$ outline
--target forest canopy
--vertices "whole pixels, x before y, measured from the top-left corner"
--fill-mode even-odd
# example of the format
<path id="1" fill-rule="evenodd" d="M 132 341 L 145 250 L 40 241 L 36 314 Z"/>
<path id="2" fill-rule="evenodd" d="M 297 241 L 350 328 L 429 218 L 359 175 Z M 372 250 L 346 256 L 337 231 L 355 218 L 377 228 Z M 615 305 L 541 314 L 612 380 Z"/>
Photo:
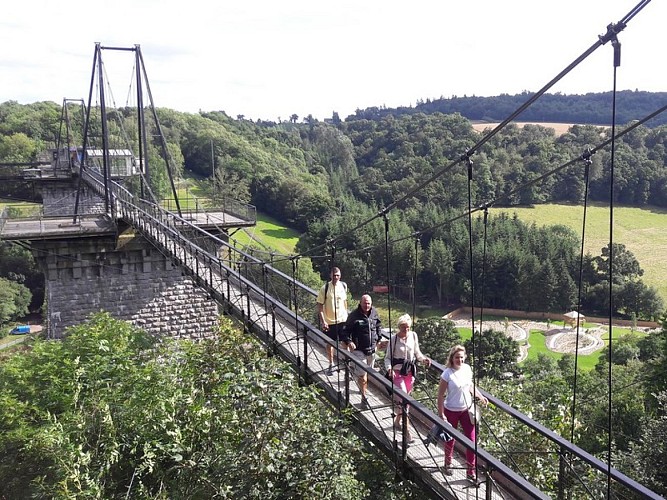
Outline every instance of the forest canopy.
<path id="1" fill-rule="evenodd" d="M 233 119 L 221 111 L 193 114 L 158 108 L 167 147 L 175 163 L 173 176 L 196 175 L 213 201 L 236 197 L 304 233 L 298 246 L 300 252 L 325 245 L 391 206 L 385 225 L 378 219 L 336 241 L 339 262 L 355 290 L 369 290 L 378 280 L 386 281 L 386 260 L 393 291 L 405 299 L 414 291 L 421 302 L 442 305 L 471 302 L 471 273 L 466 222 L 460 218 L 471 207 L 510 207 L 547 203 L 582 203 L 586 193 L 590 201 L 609 202 L 611 150 L 606 146 L 591 156 L 590 165 L 576 159 L 609 139 L 610 129 L 586 124 L 572 126 L 568 132 L 557 136 L 553 129 L 537 125 L 509 125 L 490 138 L 471 158 L 469 173 L 464 156 L 482 137 L 460 113 L 391 110 L 320 122 L 308 116 L 299 124 L 296 116 L 282 123 Z M 563 227 L 537 228 L 510 216 L 473 218 L 473 279 L 481 279 L 483 261 L 486 265 L 484 306 L 534 310 L 562 310 L 574 307 L 580 266 L 579 238 Z M 667 207 L 667 128 L 640 125 L 617 139 L 614 160 L 614 202 L 641 207 Z M 58 107 L 49 103 L 22 105 L 10 101 L 0 104 L 0 151 L 6 159 L 34 159 L 44 147 L 54 147 L 58 132 Z M 626 275 L 620 272 L 612 285 L 622 299 L 614 304 L 615 314 L 656 319 L 664 307 L 655 291 L 643 284 L 639 271 Z M 603 248 L 597 254 L 585 256 L 583 303 L 588 314 L 606 310 Z M 158 197 L 169 196 L 166 163 L 158 161 L 150 181 Z M 131 130 L 136 118 L 133 109 L 123 108 L 111 113 L 115 129 Z M 327 259 L 312 259 L 315 271 L 326 274 Z M 388 227 L 389 259 L 381 245 Z M 158 142 L 148 145 L 153 158 L 160 148 Z M 130 149 L 135 149 L 137 136 L 129 133 Z M 537 283 L 548 283 L 547 289 L 536 290 Z M 661 95 L 643 96 L 655 103 Z M 414 262 L 418 269 L 405 266 L 404 262 Z M 617 128 L 621 133 L 630 123 Z"/>

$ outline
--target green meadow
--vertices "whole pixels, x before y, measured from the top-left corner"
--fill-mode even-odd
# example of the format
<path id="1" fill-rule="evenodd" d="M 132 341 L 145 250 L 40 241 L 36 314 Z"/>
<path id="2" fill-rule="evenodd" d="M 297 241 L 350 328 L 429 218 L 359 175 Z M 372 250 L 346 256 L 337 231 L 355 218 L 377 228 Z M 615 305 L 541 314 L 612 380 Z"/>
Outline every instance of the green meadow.
<path id="1" fill-rule="evenodd" d="M 644 271 L 643 280 L 647 285 L 655 287 L 667 305 L 667 280 L 663 275 L 667 258 L 667 209 L 658 208 L 614 207 L 613 242 L 623 244 L 635 255 Z M 528 223 L 535 223 L 540 226 L 560 224 L 570 228 L 581 237 L 583 221 L 583 207 L 563 204 L 548 204 L 529 207 L 494 208 L 489 211 L 495 213 L 506 212 L 510 214 L 516 213 L 519 218 Z M 602 204 L 591 204 L 587 209 L 584 249 L 594 255 L 600 255 L 602 248 L 608 244 L 610 237 L 610 209 Z"/>
<path id="2" fill-rule="evenodd" d="M 257 212 L 257 223 L 255 227 L 247 228 L 234 234 L 233 238 L 239 243 L 243 245 L 248 245 L 253 244 L 268 251 L 271 250 L 286 255 L 293 254 L 300 235 L 297 231 L 293 230 L 282 225 L 274 219 L 264 214 Z"/>

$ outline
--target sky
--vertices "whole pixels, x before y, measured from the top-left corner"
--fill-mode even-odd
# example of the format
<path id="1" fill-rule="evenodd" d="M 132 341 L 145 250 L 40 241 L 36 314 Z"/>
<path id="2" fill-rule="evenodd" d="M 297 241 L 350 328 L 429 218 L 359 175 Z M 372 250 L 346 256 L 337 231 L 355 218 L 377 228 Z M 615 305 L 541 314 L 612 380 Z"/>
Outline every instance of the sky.
<path id="1" fill-rule="evenodd" d="M 41 101 L 62 103 L 64 99 L 88 99 L 96 41 L 107 47 L 140 47 L 155 105 L 185 112 L 223 111 L 235 118 L 242 114 L 246 119 L 287 120 L 295 113 L 300 120 L 309 115 L 322 120 L 337 112 L 342 119 L 363 108 L 410 106 L 420 100 L 457 96 L 490 96 L 538 91 L 598 42 L 610 23 L 620 22 L 640 4 L 640 0 L 438 0 L 216 0 L 58 0 L 13 0 L 4 3 L 0 20 L 0 103 L 10 100 L 25 104 Z M 629 21 L 618 37 L 621 44 L 621 65 L 616 71 L 616 89 L 667 92 L 666 37 L 661 36 L 667 16 L 667 0 L 652 0 Z M 601 46 L 548 91 L 569 94 L 611 91 L 614 87 L 613 48 L 610 43 Z M 102 56 L 114 105 L 132 105 L 133 53 L 103 50 Z"/>

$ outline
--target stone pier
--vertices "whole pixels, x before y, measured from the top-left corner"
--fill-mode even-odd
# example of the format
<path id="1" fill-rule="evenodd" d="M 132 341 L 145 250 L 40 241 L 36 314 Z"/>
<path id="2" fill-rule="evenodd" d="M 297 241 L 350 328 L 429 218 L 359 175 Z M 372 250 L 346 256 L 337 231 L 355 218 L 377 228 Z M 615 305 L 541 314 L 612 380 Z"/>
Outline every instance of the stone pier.
<path id="1" fill-rule="evenodd" d="M 201 289 L 197 287 L 189 276 L 183 275 L 181 269 L 173 266 L 171 261 L 140 236 L 134 236 L 118 249 L 116 236 L 107 236 L 64 240 L 41 240 L 32 242 L 32 251 L 45 274 L 47 310 L 47 332 L 50 338 L 60 338 L 64 333 L 66 328 L 84 321 L 93 313 L 106 310 L 116 318 L 129 321 L 151 333 L 175 337 L 198 338 L 213 334 L 217 323 L 218 305 Z"/>

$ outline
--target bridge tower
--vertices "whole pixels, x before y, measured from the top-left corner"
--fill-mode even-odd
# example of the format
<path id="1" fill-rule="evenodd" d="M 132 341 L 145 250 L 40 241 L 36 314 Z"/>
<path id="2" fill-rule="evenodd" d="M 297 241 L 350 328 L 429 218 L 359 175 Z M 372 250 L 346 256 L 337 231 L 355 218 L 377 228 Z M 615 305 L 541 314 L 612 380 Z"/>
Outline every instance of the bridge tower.
<path id="1" fill-rule="evenodd" d="M 147 126 L 144 110 L 143 89 L 148 87 L 139 46 L 127 49 L 112 47 L 106 49 L 134 52 L 136 65 L 137 107 L 138 129 L 133 143 L 117 149 L 112 145 L 105 104 L 101 44 L 95 44 L 95 59 L 88 106 L 81 99 L 76 113 L 69 113 L 69 99 L 64 99 L 60 138 L 51 155 L 51 164 L 38 163 L 20 171 L 15 177 L 26 185 L 25 192 L 39 193 L 43 208 L 38 217 L 8 219 L 6 212 L 0 218 L 0 239 L 18 242 L 30 249 L 45 275 L 46 330 L 50 338 L 62 337 L 66 328 L 84 321 L 91 314 L 103 310 L 156 334 L 194 338 L 212 334 L 218 318 L 218 306 L 172 258 L 164 254 L 116 213 L 114 191 L 122 189 L 124 181 L 134 177 L 142 189 L 135 202 L 155 206 L 160 204 L 150 189 Z M 217 238 L 198 238 L 198 246 L 214 255 L 230 230 L 256 225 L 255 207 L 230 200 L 222 209 L 208 207 L 204 213 L 198 204 L 187 210 L 180 206 L 169 158 L 164 158 L 179 219 L 188 223 L 177 229 L 187 236 L 202 228 Z M 159 132 L 156 143 L 165 154 L 167 147 L 149 91 L 150 110 L 155 122 L 152 129 Z M 104 179 L 102 192 L 82 180 L 86 171 Z M 94 83 L 98 78 L 100 93 L 97 107 L 92 100 Z M 78 126 L 71 126 L 78 114 L 82 116 Z M 100 117 L 100 124 L 94 121 L 93 116 Z M 139 151 L 135 158 L 132 150 Z"/>

